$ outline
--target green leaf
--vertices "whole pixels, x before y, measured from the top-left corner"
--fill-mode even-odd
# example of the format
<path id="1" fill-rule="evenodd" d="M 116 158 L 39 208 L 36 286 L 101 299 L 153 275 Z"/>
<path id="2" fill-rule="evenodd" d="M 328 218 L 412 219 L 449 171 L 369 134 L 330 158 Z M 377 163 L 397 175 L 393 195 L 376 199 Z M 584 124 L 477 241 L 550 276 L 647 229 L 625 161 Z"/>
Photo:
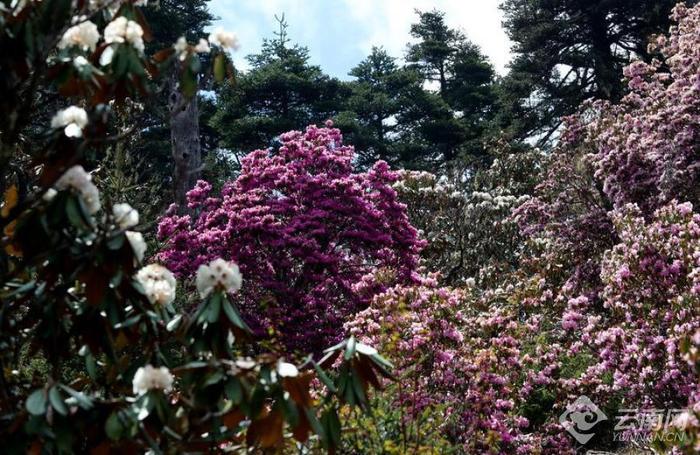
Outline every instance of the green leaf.
<path id="1" fill-rule="evenodd" d="M 345 348 L 344 358 L 345 360 L 349 360 L 354 357 L 356 348 L 356 343 L 355 339 L 352 335 L 347 341 Z"/>
<path id="2" fill-rule="evenodd" d="M 216 370 L 208 376 L 203 385 L 207 386 L 219 383 L 224 376 L 223 372 L 219 370 Z"/>
<path id="3" fill-rule="evenodd" d="M 80 207 L 79 202 L 75 197 L 69 197 L 66 202 L 66 215 L 71 224 L 77 228 L 82 230 L 87 227 L 83 220 Z"/>
<path id="4" fill-rule="evenodd" d="M 375 363 L 379 364 L 386 368 L 391 369 L 393 368 L 393 364 L 379 354 L 375 354 L 371 356 L 370 355 L 371 360 Z"/>
<path id="5" fill-rule="evenodd" d="M 180 323 L 182 320 L 182 315 L 178 314 L 169 321 L 166 326 L 167 331 L 171 332 L 175 330 L 179 327 Z"/>
<path id="6" fill-rule="evenodd" d="M 147 392 L 146 394 L 142 396 L 140 400 L 135 403 L 135 408 L 137 411 L 137 420 L 141 421 L 147 418 L 153 408 L 155 403 L 151 396 L 151 392 Z"/>
<path id="7" fill-rule="evenodd" d="M 313 362 L 313 365 L 318 377 L 321 380 L 331 393 L 336 393 L 337 390 L 333 382 L 330 378 L 316 362 Z"/>
<path id="8" fill-rule="evenodd" d="M 120 323 L 114 325 L 114 329 L 118 329 L 130 327 L 140 321 L 141 316 L 140 314 L 131 317 Z"/>
<path id="9" fill-rule="evenodd" d="M 348 340 L 344 340 L 339 343 L 324 350 L 323 352 L 326 353 L 332 353 L 332 352 L 342 348 L 347 344 Z M 318 363 L 322 363 L 322 360 L 321 362 Z"/>
<path id="10" fill-rule="evenodd" d="M 214 77 L 217 82 L 221 82 L 224 80 L 226 73 L 226 65 L 225 58 L 223 54 L 219 54 L 215 57 L 214 64 Z"/>
<path id="11" fill-rule="evenodd" d="M 207 362 L 201 361 L 192 361 L 182 366 L 177 368 L 179 370 L 200 369 L 208 366 Z"/>
<path id="12" fill-rule="evenodd" d="M 92 400 L 88 396 L 81 392 L 75 390 L 67 386 L 60 384 L 59 386 L 73 398 L 77 403 L 80 407 L 87 410 L 92 408 L 93 404 Z"/>
<path id="13" fill-rule="evenodd" d="M 113 412 L 108 418 L 105 423 L 105 431 L 108 437 L 113 440 L 118 440 L 121 436 L 124 429 L 124 425 L 122 423 L 118 412 Z"/>
<path id="14" fill-rule="evenodd" d="M 230 321 L 237 327 L 249 333 L 251 332 L 248 326 L 242 318 L 235 307 L 229 301 L 227 297 L 223 301 L 223 309 Z"/>
<path id="15" fill-rule="evenodd" d="M 189 69 L 192 73 L 196 75 L 197 74 L 201 71 L 201 61 L 197 55 L 191 54 L 188 64 Z"/>
<path id="16" fill-rule="evenodd" d="M 33 415 L 42 415 L 45 413 L 47 404 L 45 391 L 42 388 L 33 392 L 27 399 L 25 405 L 28 412 Z"/>
<path id="17" fill-rule="evenodd" d="M 112 250 L 117 250 L 121 249 L 125 242 L 126 237 L 125 234 L 121 233 L 119 234 L 114 236 L 107 240 L 106 244 L 109 249 Z"/>
<path id="18" fill-rule="evenodd" d="M 225 388 L 225 393 L 229 400 L 235 405 L 237 405 L 241 403 L 243 396 L 243 392 L 242 387 L 238 379 L 231 379 L 226 383 Z"/>
<path id="19" fill-rule="evenodd" d="M 94 380 L 97 376 L 96 361 L 93 355 L 89 352 L 85 355 L 85 359 L 86 369 L 90 377 Z"/>
<path id="20" fill-rule="evenodd" d="M 304 408 L 304 411 L 311 427 L 314 431 L 319 437 L 323 441 L 327 444 L 327 437 L 326 432 L 323 426 L 316 416 L 314 409 L 310 408 Z"/>
<path id="21" fill-rule="evenodd" d="M 208 307 L 204 315 L 207 322 L 212 323 L 212 324 L 218 321 L 221 309 L 221 304 L 222 298 L 220 292 L 213 295 L 208 304 Z"/>
<path id="22" fill-rule="evenodd" d="M 49 391 L 48 395 L 51 405 L 56 411 L 62 415 L 68 415 L 68 409 L 65 404 L 56 386 L 53 386 Z"/>
<path id="23" fill-rule="evenodd" d="M 297 406 L 292 399 L 282 399 L 282 408 L 287 421 L 291 427 L 296 427 L 299 422 L 299 411 Z"/>
<path id="24" fill-rule="evenodd" d="M 341 440 L 341 425 L 337 414 L 335 408 L 329 408 L 324 414 L 321 419 L 329 437 L 333 447 L 339 447 Z"/>
<path id="25" fill-rule="evenodd" d="M 350 380 L 354 393 L 361 408 L 366 409 L 367 407 L 367 400 L 360 378 L 356 375 L 352 375 Z"/>
<path id="26" fill-rule="evenodd" d="M 183 72 L 181 77 L 180 84 L 182 92 L 185 97 L 189 98 L 193 97 L 196 93 L 198 88 L 196 75 L 192 73 L 188 66 Z"/>

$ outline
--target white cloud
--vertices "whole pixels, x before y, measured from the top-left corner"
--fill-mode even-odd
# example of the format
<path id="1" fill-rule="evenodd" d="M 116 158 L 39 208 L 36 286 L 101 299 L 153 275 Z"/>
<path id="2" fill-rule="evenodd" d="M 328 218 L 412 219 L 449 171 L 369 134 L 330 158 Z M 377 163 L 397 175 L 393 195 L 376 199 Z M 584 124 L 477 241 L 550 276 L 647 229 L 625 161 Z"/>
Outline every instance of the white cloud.
<path id="1" fill-rule="evenodd" d="M 357 21 L 367 24 L 367 28 L 370 32 L 369 36 L 358 44 L 366 54 L 373 45 L 383 45 L 391 55 L 404 56 L 407 43 L 411 40 L 410 33 L 410 25 L 416 21 L 417 17 L 415 10 L 427 11 L 437 9 L 445 12 L 448 26 L 461 30 L 472 41 L 480 46 L 499 72 L 503 72 L 509 61 L 511 44 L 502 28 L 502 14 L 498 7 L 501 0 L 465 0 L 461 1 L 447 0 L 343 0 L 346 4 L 349 12 Z"/>
<path id="2" fill-rule="evenodd" d="M 383 46 L 394 57 L 404 57 L 406 45 L 411 39 L 409 32 L 411 24 L 416 21 L 415 8 L 425 11 L 436 8 L 445 12 L 448 25 L 461 30 L 474 42 L 480 46 L 499 72 L 503 73 L 510 56 L 510 43 L 501 27 L 501 13 L 498 8 L 499 0 L 228 0 L 213 0 L 209 3 L 213 13 L 222 19 L 217 24 L 237 33 L 242 47 L 233 57 L 238 68 L 247 69 L 247 64 L 242 56 L 259 51 L 262 38 L 271 36 L 278 26 L 274 16 L 284 13 L 290 25 L 290 36 L 292 41 L 309 47 L 312 62 L 342 77 L 370 51 L 372 46 Z"/>

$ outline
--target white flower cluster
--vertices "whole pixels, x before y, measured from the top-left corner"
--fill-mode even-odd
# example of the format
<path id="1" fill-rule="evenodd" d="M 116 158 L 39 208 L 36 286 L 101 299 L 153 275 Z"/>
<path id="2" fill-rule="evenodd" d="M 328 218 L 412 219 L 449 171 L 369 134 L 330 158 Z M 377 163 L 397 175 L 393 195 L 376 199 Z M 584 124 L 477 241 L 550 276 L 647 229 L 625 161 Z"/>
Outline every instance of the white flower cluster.
<path id="1" fill-rule="evenodd" d="M 142 27 L 137 22 L 130 20 L 123 16 L 119 16 L 107 25 L 104 30 L 104 35 L 105 43 L 109 44 L 116 43 L 128 43 L 141 52 L 145 51 L 144 50 L 143 34 L 144 34 Z"/>
<path id="2" fill-rule="evenodd" d="M 125 231 L 125 235 L 133 251 L 139 262 L 143 261 L 147 247 L 147 245 L 142 234 L 142 233 L 134 231 Z"/>
<path id="3" fill-rule="evenodd" d="M 140 367 L 136 372 L 132 380 L 133 392 L 136 395 L 141 395 L 147 393 L 149 390 L 158 389 L 168 392 L 172 390 L 174 378 L 170 371 L 165 367 L 156 368 L 149 364 L 144 367 Z"/>
<path id="4" fill-rule="evenodd" d="M 127 203 L 120 203 L 113 206 L 112 210 L 114 221 L 119 229 L 125 230 L 125 235 L 133 251 L 139 262 L 143 260 L 147 246 L 143 236 L 140 232 L 126 230 L 135 226 L 139 223 L 139 214 L 137 210 L 132 207 Z"/>
<path id="5" fill-rule="evenodd" d="M 137 22 L 130 20 L 120 15 L 107 25 L 104 30 L 104 39 L 106 44 L 121 44 L 128 43 L 141 53 L 143 53 L 145 47 L 143 39 L 143 29 Z M 114 55 L 114 49 L 111 45 L 104 50 L 100 58 L 100 64 L 107 65 L 111 63 Z"/>
<path id="6" fill-rule="evenodd" d="M 235 50 L 239 49 L 239 42 L 237 37 L 234 33 L 225 31 L 223 28 L 218 28 L 209 35 L 209 43 L 216 45 L 220 47 Z"/>
<path id="7" fill-rule="evenodd" d="M 127 203 L 118 203 L 113 206 L 113 213 L 114 219 L 120 229 L 128 229 L 135 226 L 139 223 L 139 214 L 137 210 L 136 210 Z"/>
<path id="8" fill-rule="evenodd" d="M 487 209 L 500 209 L 512 207 L 523 203 L 530 198 L 527 195 L 516 197 L 512 195 L 501 195 L 493 196 L 489 193 L 476 191 L 471 193 L 472 198 L 482 201 L 473 204 L 469 204 L 468 209 L 473 210 L 474 208 Z"/>
<path id="9" fill-rule="evenodd" d="M 180 61 L 184 61 L 188 54 L 189 45 L 185 37 L 181 35 L 173 46 L 178 57 Z M 208 41 L 202 38 L 201 38 L 196 46 L 193 48 L 195 52 L 200 53 L 210 53 L 210 47 Z"/>
<path id="10" fill-rule="evenodd" d="M 76 165 L 67 170 L 58 180 L 55 185 L 55 188 L 60 191 L 70 189 L 75 190 L 82 198 L 89 212 L 93 214 L 99 211 L 101 207 L 99 192 L 96 186 L 92 183 L 91 175 L 85 171 L 82 166 Z"/>
<path id="11" fill-rule="evenodd" d="M 158 264 L 151 264 L 140 269 L 135 278 L 141 284 L 148 299 L 153 305 L 167 305 L 174 301 L 176 293 L 176 281 L 174 275 L 166 268 Z"/>
<path id="12" fill-rule="evenodd" d="M 218 288 L 228 292 L 236 292 L 240 290 L 242 286 L 242 277 L 237 264 L 219 258 L 214 260 L 207 265 L 201 265 L 197 271 L 196 280 L 196 286 L 201 298 L 205 298 L 213 291 Z"/>
<path id="13" fill-rule="evenodd" d="M 100 34 L 97 27 L 93 22 L 87 20 L 69 28 L 63 35 L 57 46 L 59 49 L 63 49 L 71 47 L 78 47 L 83 50 L 89 50 L 94 51 L 100 38 Z"/>
<path id="14" fill-rule="evenodd" d="M 82 130 L 88 123 L 88 119 L 87 112 L 82 108 L 75 106 L 71 106 L 67 108 L 59 111 L 53 116 L 51 123 L 51 128 L 64 128 L 65 135 L 69 137 L 82 137 Z"/>

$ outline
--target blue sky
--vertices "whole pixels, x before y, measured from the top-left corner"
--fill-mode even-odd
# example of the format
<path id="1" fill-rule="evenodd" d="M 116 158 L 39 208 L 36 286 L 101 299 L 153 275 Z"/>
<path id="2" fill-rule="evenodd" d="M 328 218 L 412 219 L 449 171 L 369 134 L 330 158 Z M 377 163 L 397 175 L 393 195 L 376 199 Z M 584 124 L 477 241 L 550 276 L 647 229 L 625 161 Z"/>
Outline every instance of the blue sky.
<path id="1" fill-rule="evenodd" d="M 312 64 L 318 64 L 327 74 L 348 80 L 347 72 L 368 54 L 373 45 L 382 45 L 395 57 L 402 57 L 410 39 L 409 32 L 410 24 L 416 20 L 415 9 L 428 10 L 435 8 L 446 11 L 448 26 L 460 29 L 487 54 L 498 71 L 502 73 L 510 57 L 510 44 L 501 26 L 501 14 L 498 8 L 499 0 L 281 0 L 212 0 L 209 4 L 214 15 L 220 18 L 213 26 L 221 26 L 236 33 L 242 46 L 234 55 L 234 60 L 239 68 L 246 69 L 245 55 L 259 51 L 263 37 L 271 37 L 277 26 L 274 15 L 284 13 L 289 26 L 289 34 L 292 41 L 309 47 Z"/>

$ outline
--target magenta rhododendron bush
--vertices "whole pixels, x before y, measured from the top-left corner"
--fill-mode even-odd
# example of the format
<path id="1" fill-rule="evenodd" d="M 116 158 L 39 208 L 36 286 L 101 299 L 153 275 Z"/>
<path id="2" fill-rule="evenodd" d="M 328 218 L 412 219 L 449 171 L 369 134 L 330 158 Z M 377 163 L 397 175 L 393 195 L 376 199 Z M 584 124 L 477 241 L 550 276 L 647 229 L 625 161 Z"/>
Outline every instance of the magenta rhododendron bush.
<path id="1" fill-rule="evenodd" d="M 241 175 L 235 180 L 226 184 L 219 195 L 211 194 L 211 185 L 201 180 L 187 195 L 192 215 L 171 214 L 160 221 L 158 235 L 168 243 L 158 257 L 180 277 L 189 277 L 202 264 L 218 256 L 238 262 L 247 282 L 241 304 L 245 317 L 259 335 L 270 329 L 283 333 L 287 348 L 314 352 L 341 338 L 343 324 L 349 316 L 366 307 L 373 296 L 391 283 L 409 283 L 414 281 L 422 243 L 407 218 L 405 206 L 398 201 L 392 185 L 399 177 L 383 162 L 377 162 L 368 172 L 356 172 L 353 166 L 354 149 L 342 144 L 341 132 L 329 122 L 326 128 L 309 127 L 305 132 L 293 131 L 281 135 L 282 144 L 278 151 L 258 150 L 243 158 Z"/>

